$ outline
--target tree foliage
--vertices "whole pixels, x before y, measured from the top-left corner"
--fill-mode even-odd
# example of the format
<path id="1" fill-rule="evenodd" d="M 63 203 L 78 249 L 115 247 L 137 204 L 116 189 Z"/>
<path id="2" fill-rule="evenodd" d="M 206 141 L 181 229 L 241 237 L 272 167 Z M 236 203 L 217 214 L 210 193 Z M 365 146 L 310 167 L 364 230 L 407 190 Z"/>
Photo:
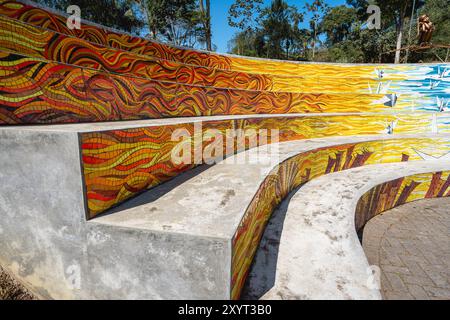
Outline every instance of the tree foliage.
<path id="1" fill-rule="evenodd" d="M 294 6 L 289 6 L 285 0 L 273 0 L 271 5 L 261 10 L 255 11 L 253 7 L 248 6 L 247 9 L 251 10 L 254 14 L 259 11 L 257 19 L 259 23 L 255 28 L 250 27 L 245 23 L 246 19 L 240 20 L 241 24 L 236 24 L 244 30 L 236 34 L 230 43 L 232 53 L 280 59 L 299 59 L 304 48 L 303 44 L 306 40 L 306 32 L 298 26 L 303 20 L 303 14 Z"/>
<path id="2" fill-rule="evenodd" d="M 435 44 L 450 44 L 450 0 L 415 0 L 415 9 L 412 0 L 347 0 L 345 5 L 329 7 L 326 0 L 308 0 L 300 9 L 291 5 L 285 0 L 273 0 L 269 3 L 263 0 L 233 0 L 228 11 L 228 24 L 238 30 L 229 43 L 229 52 L 243 55 L 282 59 L 351 62 L 403 62 L 432 61 L 450 59 L 449 50 L 439 49 L 418 52 L 397 49 L 416 43 L 417 17 L 421 14 L 427 14 L 436 28 L 431 41 Z M 211 23 L 211 0 L 40 0 L 42 4 L 64 11 L 70 5 L 76 4 L 81 8 L 82 18 L 111 27 L 143 35 L 147 34 L 155 39 L 184 46 L 213 50 Z M 371 4 L 377 4 L 381 10 L 381 30 L 370 30 L 367 26 L 368 13 L 366 8 Z"/>
<path id="3" fill-rule="evenodd" d="M 341 42 L 349 39 L 355 31 L 355 28 L 358 28 L 357 23 L 355 23 L 358 19 L 357 10 L 353 8 L 342 5 L 330 9 L 323 18 L 320 23 L 319 28 L 321 32 L 325 33 L 326 37 L 326 41 L 328 45 L 335 45 Z"/>
<path id="4" fill-rule="evenodd" d="M 197 44 L 205 42 L 205 31 L 202 26 L 201 16 L 197 6 L 196 0 L 143 0 L 144 4 L 150 32 L 150 36 L 165 42 L 169 42 L 181 46 L 195 47 Z"/>
<path id="5" fill-rule="evenodd" d="M 71 5 L 78 5 L 81 9 L 81 18 L 110 27 L 130 32 L 138 32 L 143 27 L 144 23 L 139 17 L 139 8 L 136 1 L 132 0 L 62 0 L 41 0 L 40 3 L 47 6 L 66 12 L 67 7 Z"/>
<path id="6" fill-rule="evenodd" d="M 263 0 L 236 0 L 230 7 L 228 13 L 228 23 L 231 27 L 235 27 L 241 29 L 241 30 L 254 29 L 258 23 L 258 17 L 262 11 L 261 7 L 263 3 Z"/>
<path id="7" fill-rule="evenodd" d="M 210 4 L 210 0 L 199 0 L 199 14 L 201 23 L 203 28 L 202 28 L 204 35 L 204 41 L 206 45 L 206 49 L 209 51 L 212 51 L 212 40 L 211 21 Z"/>

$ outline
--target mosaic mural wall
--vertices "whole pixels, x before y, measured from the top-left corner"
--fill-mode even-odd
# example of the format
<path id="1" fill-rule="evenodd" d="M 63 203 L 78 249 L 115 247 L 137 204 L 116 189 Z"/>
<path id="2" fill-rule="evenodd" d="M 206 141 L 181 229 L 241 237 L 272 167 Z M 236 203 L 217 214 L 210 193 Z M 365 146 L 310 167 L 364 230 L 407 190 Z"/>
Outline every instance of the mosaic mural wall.
<path id="1" fill-rule="evenodd" d="M 401 178 L 381 184 L 373 188 L 362 197 L 358 202 L 355 217 L 355 225 L 358 232 L 365 224 L 365 223 L 375 216 L 381 213 L 406 203 L 421 199 L 443 197 L 450 197 L 450 171 L 446 172 L 440 172 L 420 174 Z"/>
<path id="2" fill-rule="evenodd" d="M 85 179 L 88 205 L 90 218 L 102 212 L 132 196 L 157 185 L 194 166 L 179 166 L 172 164 L 171 153 L 180 141 L 172 138 L 172 133 L 178 129 L 186 130 L 194 137 L 194 123 L 184 123 L 175 125 L 153 126 L 135 129 L 115 130 L 99 132 L 89 132 L 81 134 L 82 147 L 82 162 Z M 210 129 L 217 129 L 224 137 L 227 129 L 240 129 L 247 130 L 252 129 L 257 132 L 262 129 L 271 130 L 279 130 L 279 141 L 285 141 L 332 136 L 389 133 L 392 123 L 396 123 L 395 128 L 396 133 L 430 132 L 430 115 L 419 115 L 387 116 L 383 119 L 376 115 L 362 116 L 277 117 L 263 118 L 252 118 L 237 120 L 203 121 L 201 124 L 200 135 L 205 135 Z M 208 145 L 213 144 L 214 140 L 203 139 L 203 150 Z M 223 155 L 230 155 L 230 150 L 223 149 Z M 195 149 L 191 148 L 192 156 Z M 231 154 L 237 150 L 233 149 Z"/>
<path id="3" fill-rule="evenodd" d="M 165 117 L 267 113 L 386 112 L 428 111 L 441 112 L 449 110 L 450 92 L 450 65 L 408 65 L 404 66 L 378 65 L 299 64 L 277 61 L 255 60 L 175 48 L 128 35 L 104 30 L 100 27 L 83 23 L 81 30 L 67 30 L 64 17 L 19 2 L 0 0 L 0 124 L 42 124 L 141 119 Z"/>
<path id="4" fill-rule="evenodd" d="M 87 197 L 88 219 L 191 168 L 194 164 L 173 164 L 170 154 L 180 146 L 171 137 L 176 130 L 182 129 L 191 135 L 207 135 L 212 128 L 223 134 L 229 129 L 278 129 L 280 141 L 343 135 L 450 132 L 450 64 L 416 65 L 356 65 L 313 63 L 297 63 L 236 57 L 173 47 L 83 22 L 80 30 L 67 28 L 65 16 L 19 1 L 0 0 L 0 125 L 37 124 L 56 124 L 221 115 L 248 115 L 242 119 L 206 120 L 198 134 L 192 121 L 128 129 L 86 132 L 80 133 L 83 172 Z M 281 164 L 266 178 L 244 216 L 233 239 L 232 276 L 232 298 L 238 298 L 264 228 L 273 210 L 292 189 L 320 175 L 373 163 L 420 160 L 427 156 L 444 154 L 450 151 L 448 139 L 417 139 L 397 139 L 350 144 L 319 149 L 297 155 Z M 357 218 L 362 221 L 394 205 L 429 195 L 448 195 L 448 172 L 431 176 L 407 178 L 384 185 L 361 200 L 361 206 L 368 210 L 367 216 Z M 277 115 L 270 117 L 255 117 L 255 113 Z M 204 149 L 213 142 L 207 140 L 199 146 Z M 237 151 L 223 149 L 223 154 L 230 155 Z M 348 113 L 344 115 L 330 115 L 330 113 Z"/>
<path id="5" fill-rule="evenodd" d="M 169 82 L 160 82 L 142 78 L 127 77 L 78 68 L 71 65 L 45 62 L 24 56 L 0 51 L 0 124 L 46 124 L 124 120 L 187 116 L 220 115 L 306 113 L 353 112 L 370 112 L 389 111 L 390 107 L 386 106 L 389 102 L 384 95 L 346 94 L 307 94 L 287 92 L 254 91 L 192 86 Z"/>
<path id="6" fill-rule="evenodd" d="M 0 0 L 0 14 L 21 21 L 50 30 L 69 35 L 98 44 L 105 44 L 113 48 L 130 51 L 135 53 L 183 63 L 204 66 L 209 66 L 224 69 L 230 69 L 230 65 L 227 58 L 211 53 L 207 53 L 177 48 L 161 44 L 138 37 L 131 36 L 98 26 L 84 23 L 81 24 L 81 29 L 69 29 L 66 25 L 66 18 L 57 13 L 28 4 L 26 1 L 4 0 Z"/>
<path id="7" fill-rule="evenodd" d="M 316 177 L 329 173 L 371 164 L 423 160 L 428 155 L 442 156 L 450 154 L 450 139 L 393 139 L 382 141 L 371 141 L 353 144 L 348 144 L 323 148 L 300 154 L 282 163 L 269 174 L 259 188 L 247 210 L 233 238 L 232 274 L 231 295 L 232 299 L 238 299 L 245 282 L 250 266 L 257 249 L 265 227 L 273 211 L 293 189 Z M 426 187 L 424 183 L 423 188 L 418 188 L 413 195 L 409 195 L 409 200 L 421 197 L 419 191 Z M 443 192 L 431 192 L 426 194 L 440 194 Z M 435 188 L 442 189 L 441 183 Z M 448 181 L 444 186 L 448 189 Z M 386 207 L 381 200 L 380 205 Z M 377 205 L 376 200 L 372 204 Z"/>

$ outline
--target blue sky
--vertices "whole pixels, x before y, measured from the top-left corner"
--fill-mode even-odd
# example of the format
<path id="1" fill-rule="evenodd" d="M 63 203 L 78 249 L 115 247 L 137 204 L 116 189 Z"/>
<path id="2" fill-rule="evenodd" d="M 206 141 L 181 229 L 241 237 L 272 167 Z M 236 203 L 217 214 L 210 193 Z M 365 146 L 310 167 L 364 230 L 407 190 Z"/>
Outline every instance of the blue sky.
<path id="1" fill-rule="evenodd" d="M 213 42 L 217 47 L 217 51 L 221 53 L 227 53 L 228 49 L 228 42 L 238 30 L 229 26 L 227 18 L 228 14 L 228 10 L 230 6 L 234 1 L 232 0 L 211 0 L 211 18 L 212 22 Z M 288 0 L 287 1 L 290 5 L 294 5 L 301 10 L 304 6 L 305 2 L 310 2 L 312 1 Z M 331 6 L 335 6 L 345 4 L 346 0 L 327 0 L 326 2 Z M 271 0 L 265 0 L 265 5 L 269 5 L 271 2 Z M 304 25 L 307 26 L 308 15 L 305 19 Z"/>

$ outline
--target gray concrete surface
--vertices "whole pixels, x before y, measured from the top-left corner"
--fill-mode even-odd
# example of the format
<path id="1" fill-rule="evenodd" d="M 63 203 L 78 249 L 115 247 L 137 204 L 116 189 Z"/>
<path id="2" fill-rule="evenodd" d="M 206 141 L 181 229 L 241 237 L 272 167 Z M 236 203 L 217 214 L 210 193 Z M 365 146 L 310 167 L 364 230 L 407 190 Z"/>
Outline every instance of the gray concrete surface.
<path id="1" fill-rule="evenodd" d="M 433 300 L 437 299 L 450 300 L 450 197 L 444 198 L 426 199 L 406 204 L 387 211 L 371 219 L 364 228 L 363 239 L 363 248 L 370 264 L 381 267 L 381 283 L 382 295 L 384 299 L 400 299 Z"/>
<path id="2" fill-rule="evenodd" d="M 171 299 L 179 298 L 196 299 L 226 298 L 229 267 L 223 264 L 224 257 L 229 256 L 229 245 L 220 239 L 195 237 L 159 232 L 117 228 L 86 222 L 83 195 L 77 134 L 68 132 L 39 132 L 15 128 L 14 130 L 1 128 L 0 177 L 0 265 L 13 274 L 39 298 L 76 299 L 110 298 Z"/>
<path id="3" fill-rule="evenodd" d="M 311 139 L 278 143 L 278 151 L 274 148 L 268 152 L 260 152 L 256 149 L 249 150 L 228 158 L 225 162 L 206 168 L 198 168 L 190 173 L 184 174 L 132 199 L 91 221 L 97 223 L 127 228 L 200 235 L 207 237 L 222 237 L 229 240 L 234 234 L 244 213 L 259 187 L 270 171 L 275 165 L 300 153 L 324 147 L 354 142 L 396 139 L 419 137 L 449 138 L 450 135 L 389 135 L 338 137 Z M 276 161 L 267 165 L 262 163 L 252 164 L 248 163 L 247 158 L 254 158 L 258 156 Z"/>
<path id="4" fill-rule="evenodd" d="M 369 277 L 369 265 L 355 230 L 354 217 L 357 202 L 362 195 L 378 184 L 404 176 L 450 169 L 448 161 L 416 162 L 371 165 L 322 176 L 307 183 L 287 199 L 276 211 L 265 232 L 249 275 L 243 298 L 254 299 L 381 299 L 381 294 Z"/>
<path id="5" fill-rule="evenodd" d="M 13 130 L 18 129 L 22 130 L 44 132 L 48 131 L 67 132 L 95 132 L 109 130 L 117 130 L 156 126 L 198 123 L 211 121 L 253 119 L 284 118 L 305 118 L 317 116 L 323 117 L 344 116 L 350 116 L 363 118 L 372 115 L 380 117 L 384 115 L 388 116 L 397 115 L 398 117 L 411 115 L 411 110 L 400 111 L 394 110 L 391 112 L 364 113 L 307 113 L 271 114 L 232 115 L 205 116 L 197 117 L 181 117 L 125 121 L 102 122 L 88 123 L 64 124 L 38 125 L 25 125 L 3 126 L 0 130 Z M 435 114 L 438 118 L 447 116 L 443 113 L 427 112 L 415 112 L 414 115 L 421 115 L 421 119 L 427 119 L 431 122 Z M 385 121 L 380 119 L 381 123 Z"/>
<path id="6" fill-rule="evenodd" d="M 67 271 L 71 268 L 85 268 L 84 236 L 83 231 L 85 219 L 77 133 L 52 133 L 23 131 L 19 129 L 0 130 L 0 131 L 1 150 L 0 155 L 0 254 L 0 264 L 17 277 L 37 295 L 44 298 L 55 297 L 66 299 L 79 297 L 79 290 L 67 290 L 71 283 Z"/>

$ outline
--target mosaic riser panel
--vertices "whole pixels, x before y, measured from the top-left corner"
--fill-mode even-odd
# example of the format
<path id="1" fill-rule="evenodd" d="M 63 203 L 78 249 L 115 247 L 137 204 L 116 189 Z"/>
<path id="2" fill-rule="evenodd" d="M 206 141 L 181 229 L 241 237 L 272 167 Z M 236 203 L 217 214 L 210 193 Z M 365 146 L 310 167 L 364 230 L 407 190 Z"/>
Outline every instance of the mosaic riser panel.
<path id="1" fill-rule="evenodd" d="M 46 124 L 191 116 L 266 113 L 372 112 L 413 111 L 408 115 L 383 114 L 358 116 L 286 117 L 203 122 L 203 135 L 209 129 L 215 129 L 223 134 L 227 129 L 280 129 L 280 141 L 341 135 L 397 133 L 450 132 L 450 117 L 448 113 L 432 114 L 416 113 L 422 111 L 447 111 L 450 94 L 450 65 L 366 65 L 312 64 L 250 59 L 176 48 L 83 23 L 81 30 L 67 28 L 65 17 L 16 1 L 0 0 L 0 63 L 0 124 Z M 232 276 L 232 298 L 238 298 L 264 228 L 273 210 L 292 189 L 320 175 L 373 163 L 420 160 L 417 150 L 438 156 L 450 152 L 449 140 L 424 138 L 366 142 L 323 148 L 297 155 L 278 166 L 264 181 L 247 210 L 233 239 Z M 170 140 L 172 133 L 181 127 L 193 135 L 194 124 L 186 124 L 81 133 L 83 172 L 90 218 L 135 195 L 190 169 L 193 165 L 173 165 L 170 156 L 178 142 Z M 420 198 L 449 195 L 450 173 L 437 173 L 404 178 L 379 186 L 361 198 L 358 208 L 368 214 L 356 216 L 357 225 L 362 226 L 367 219 L 396 205 Z M 221 150 L 228 156 L 237 150 Z M 211 144 L 210 140 L 202 143 L 202 149 Z M 8 19 L 16 19 L 25 23 L 12 22 Z"/>
<path id="2" fill-rule="evenodd" d="M 157 59 L 147 56 L 138 55 L 134 53 L 87 42 L 87 41 L 24 24 L 15 20 L 0 17 L 0 47 L 7 51 L 47 60 L 98 70 L 141 78 L 206 86 L 212 86 L 216 87 L 261 90 L 268 90 L 273 86 L 273 82 L 268 76 L 203 67 L 187 65 L 173 61 Z"/>
<path id="3" fill-rule="evenodd" d="M 19 55 L 0 52 L 0 124 L 46 124 L 124 120 L 185 116 L 259 114 L 357 112 L 391 112 L 412 110 L 411 101 L 400 100 L 391 108 L 392 96 L 381 94 L 377 95 L 355 94 L 309 94 L 278 92 L 264 92 L 191 86 L 116 75 L 55 63 L 49 63 Z M 418 108 L 414 111 L 420 111 L 427 108 Z"/>
<path id="4" fill-rule="evenodd" d="M 0 0 L 0 14 L 37 26 L 83 39 L 98 44 L 105 44 L 114 48 L 126 50 L 140 54 L 189 64 L 219 67 L 223 69 L 229 69 L 230 65 L 226 58 L 215 54 L 205 53 L 192 50 L 181 49 L 156 43 L 145 39 L 116 32 L 99 27 L 82 23 L 81 29 L 76 29 L 70 30 L 66 25 L 66 17 L 17 1 Z"/>
<path id="5" fill-rule="evenodd" d="M 172 132 L 177 129 L 187 129 L 192 135 L 195 126 L 191 123 L 175 125 L 156 126 L 134 129 L 114 130 L 81 134 L 84 175 L 86 183 L 89 213 L 90 218 L 140 192 L 163 182 L 192 167 L 193 166 L 174 166 L 171 160 L 172 149 L 177 145 L 179 141 L 172 141 Z M 387 133 L 386 127 L 392 122 L 397 121 L 394 133 L 425 133 L 430 132 L 430 115 L 420 115 L 399 117 L 386 115 L 382 118 L 376 115 L 371 116 L 333 116 L 254 118 L 234 120 L 211 121 L 202 123 L 203 134 L 209 129 L 216 129 L 224 134 L 227 129 L 279 130 L 279 140 L 284 141 L 331 136 Z M 203 143 L 203 148 L 209 144 L 214 142 L 206 139 Z M 223 154 L 228 155 L 225 150 Z"/>
<path id="6" fill-rule="evenodd" d="M 44 124 L 117 120 L 129 120 L 181 116 L 230 115 L 264 113 L 278 114 L 289 113 L 360 112 L 395 111 L 403 109 L 401 102 L 394 108 L 386 106 L 385 95 L 350 94 L 346 95 L 266 92 L 198 87 L 120 76 L 53 63 L 47 63 L 19 55 L 0 52 L 0 124 L 16 124 L 37 123 Z"/>
<path id="7" fill-rule="evenodd" d="M 336 75 L 329 77 L 325 77 L 319 73 L 313 76 L 304 77 L 300 74 L 293 76 L 284 75 L 280 76 L 231 71 L 214 68 L 195 66 L 159 59 L 149 56 L 138 55 L 134 53 L 91 43 L 85 40 L 39 28 L 0 16 L 0 47 L 7 51 L 26 55 L 56 62 L 60 62 L 119 74 L 157 80 L 223 88 L 231 88 L 253 90 L 266 90 L 296 92 L 319 92 L 336 93 L 349 92 L 368 93 L 369 88 L 373 88 L 373 92 L 382 90 L 388 93 L 393 93 L 392 87 L 399 91 L 404 85 L 403 80 L 421 80 L 426 73 L 412 74 L 398 74 L 390 80 L 386 75 L 380 80 L 375 71 L 368 77 L 358 77 L 349 72 L 339 75 L 340 81 L 336 81 Z M 441 70 L 445 70 L 445 65 L 440 65 Z"/>
<path id="8" fill-rule="evenodd" d="M 238 299 L 242 289 L 265 227 L 273 211 L 293 189 L 316 177 L 329 173 L 370 164 L 422 160 L 415 150 L 426 150 L 437 155 L 442 155 L 450 152 L 450 139 L 393 139 L 384 141 L 371 141 L 362 143 L 348 144 L 323 148 L 300 154 L 284 162 L 271 172 L 261 185 L 253 200 L 249 206 L 233 238 L 233 246 L 231 295 L 232 299 Z M 407 201 L 418 198 L 424 195 L 433 196 L 448 195 L 449 179 L 442 181 L 432 180 L 429 175 L 420 181 L 424 184 L 416 188 L 412 194 L 408 194 Z M 378 208 L 388 208 L 387 204 L 382 203 L 370 205 Z M 434 181 L 432 190 L 426 185 L 426 181 Z M 395 198 L 398 203 L 405 201 L 404 196 Z"/>
<path id="9" fill-rule="evenodd" d="M 450 114 L 441 114 L 436 120 L 436 127 L 438 128 L 438 132 L 441 133 L 450 133 Z"/>
<path id="10" fill-rule="evenodd" d="M 371 219 L 375 216 L 381 213 L 406 203 L 422 199 L 442 197 L 450 197 L 450 171 L 445 172 L 438 172 L 421 174 L 405 177 L 381 184 L 373 188 L 362 197 L 358 201 L 355 218 L 355 226 L 358 231 Z"/>
<path id="11" fill-rule="evenodd" d="M 383 76 L 395 78 L 398 71 L 416 73 L 418 67 L 409 65 L 398 66 L 390 65 L 355 65 L 291 63 L 290 62 L 248 58 L 233 56 L 226 56 L 213 53 L 200 52 L 195 50 L 181 49 L 157 43 L 146 39 L 104 29 L 98 26 L 82 23 L 80 31 L 67 29 L 65 17 L 27 4 L 23 1 L 0 0 L 0 14 L 15 19 L 40 27 L 76 37 L 90 42 L 157 58 L 170 60 L 187 64 L 206 66 L 228 70 L 234 70 L 246 72 L 256 71 L 260 73 L 270 73 L 286 75 L 316 76 L 319 70 L 322 75 L 334 76 L 349 73 L 356 77 L 373 77 L 375 68 L 386 71 Z"/>
<path id="12" fill-rule="evenodd" d="M 83 24 L 83 31 L 68 31 L 61 17 L 11 1 L 1 1 L 0 13 L 11 18 L 17 18 L 32 25 L 78 36 L 76 38 L 1 18 L 0 47 L 23 54 L 91 68 L 83 69 L 38 61 L 29 59 L 25 69 L 23 63 L 13 64 L 28 58 L 2 53 L 1 69 L 1 124 L 85 122 L 89 121 L 126 120 L 170 116 L 233 114 L 268 112 L 274 113 L 299 112 L 361 112 L 387 110 L 434 111 L 447 110 L 450 88 L 450 65 L 365 66 L 361 65 L 297 64 L 260 60 L 253 60 L 202 53 L 191 50 L 180 50 L 121 34 L 113 33 L 107 34 L 100 28 Z M 221 69 L 234 70 L 234 61 L 248 61 L 249 66 L 238 72 L 225 71 Z M 287 73 L 275 77 L 261 73 L 269 66 Z M 130 51 L 121 51 L 103 46 L 108 45 L 118 48 L 122 39 L 125 44 L 123 49 Z M 276 93 L 261 91 L 235 91 L 236 88 L 278 91 Z M 216 69 L 198 66 L 210 65 L 213 60 L 217 62 Z M 36 69 L 46 69 L 45 81 Z M 167 59 L 160 51 L 169 53 L 172 61 L 154 59 Z M 137 49 L 136 42 L 149 50 L 142 52 Z M 185 86 L 180 87 L 180 83 L 213 87 Z M 351 95 L 333 95 L 333 93 L 352 92 Z M 177 101 L 187 101 L 187 105 L 177 105 Z M 149 59 L 144 59 L 136 54 L 145 54 Z M 174 102 L 173 95 L 175 90 L 178 99 Z M 179 64 L 193 62 L 196 66 Z M 162 80 L 167 82 L 154 82 L 149 79 Z M 374 95 L 365 96 L 359 93 L 369 93 Z M 323 95 L 310 92 L 327 93 Z M 35 85 L 23 85 L 31 82 Z"/>

